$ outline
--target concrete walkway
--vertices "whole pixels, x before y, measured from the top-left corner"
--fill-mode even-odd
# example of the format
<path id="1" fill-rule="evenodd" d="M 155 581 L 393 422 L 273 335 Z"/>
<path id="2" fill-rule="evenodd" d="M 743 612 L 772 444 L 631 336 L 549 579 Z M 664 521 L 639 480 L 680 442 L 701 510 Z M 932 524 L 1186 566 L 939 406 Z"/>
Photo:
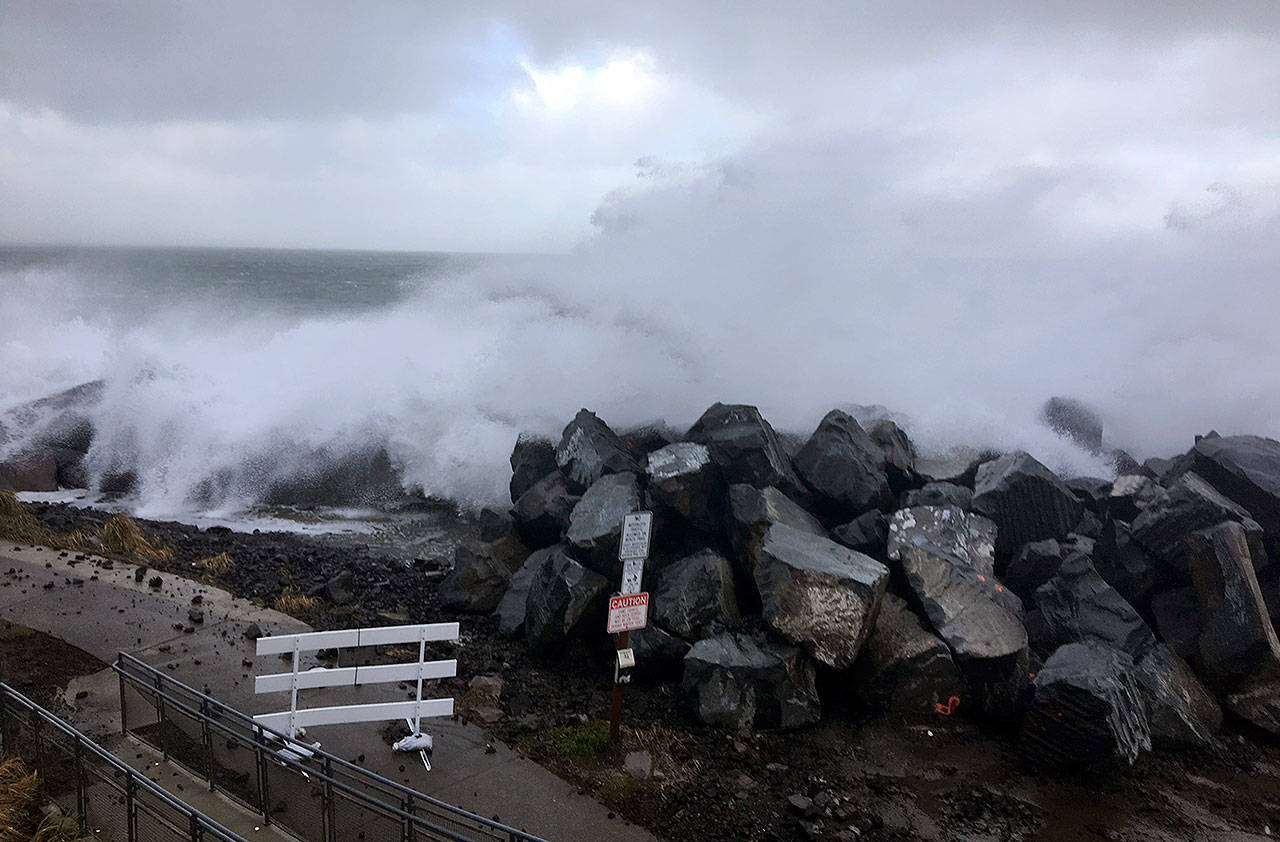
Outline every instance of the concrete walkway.
<path id="1" fill-rule="evenodd" d="M 253 715 L 288 707 L 287 694 L 253 695 L 253 675 L 284 671 L 283 662 L 267 656 L 255 662 L 254 645 L 242 636 L 246 627 L 255 621 L 266 635 L 310 631 L 303 622 L 232 596 L 227 592 L 172 575 L 148 571 L 141 582 L 135 581 L 135 566 L 116 562 L 110 570 L 43 547 L 14 549 L 12 544 L 0 548 L 0 617 L 62 639 L 109 663 L 122 650 L 231 706 Z M 518 755 L 479 728 L 448 719 L 434 719 L 426 724 L 435 741 L 431 772 L 426 772 L 416 756 L 393 753 L 378 736 L 381 722 L 310 729 L 308 738 L 320 740 L 323 748 L 368 769 L 431 796 L 552 840 L 607 839 L 623 842 L 655 839 L 647 831 L 610 815 L 608 809 L 542 767 Z M 77 709 L 71 721 L 91 735 L 119 731 L 118 691 L 110 673 L 84 678 L 77 690 L 89 690 L 89 695 L 78 701 L 68 692 Z M 403 700 L 404 694 L 393 685 L 377 685 L 349 690 L 304 691 L 305 705 Z M 195 625 L 187 619 L 192 596 L 201 595 L 204 622 Z M 160 574 L 163 585 L 155 590 L 146 581 Z M 465 662 L 466 649 L 460 649 L 457 658 Z"/>

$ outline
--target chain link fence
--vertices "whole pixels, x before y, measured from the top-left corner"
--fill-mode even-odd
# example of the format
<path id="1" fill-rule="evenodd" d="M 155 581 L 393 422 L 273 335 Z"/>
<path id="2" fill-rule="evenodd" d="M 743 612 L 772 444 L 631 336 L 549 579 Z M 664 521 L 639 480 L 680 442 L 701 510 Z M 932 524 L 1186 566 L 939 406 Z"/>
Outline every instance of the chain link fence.
<path id="1" fill-rule="evenodd" d="M 261 814 L 265 823 L 274 823 L 303 839 L 330 842 L 365 840 L 416 842 L 447 840 L 458 842 L 543 842 L 538 837 L 490 820 L 425 795 L 319 749 L 295 741 L 122 652 L 113 665 L 120 681 L 122 728 L 208 782 L 210 786 Z"/>
<path id="2" fill-rule="evenodd" d="M 73 799 L 81 831 L 93 837 L 131 842 L 196 842 L 247 842 L 237 835 L 175 797 L 52 714 L 8 686 L 0 682 L 0 753 L 19 756 L 39 774 L 46 796 L 67 804 Z"/>

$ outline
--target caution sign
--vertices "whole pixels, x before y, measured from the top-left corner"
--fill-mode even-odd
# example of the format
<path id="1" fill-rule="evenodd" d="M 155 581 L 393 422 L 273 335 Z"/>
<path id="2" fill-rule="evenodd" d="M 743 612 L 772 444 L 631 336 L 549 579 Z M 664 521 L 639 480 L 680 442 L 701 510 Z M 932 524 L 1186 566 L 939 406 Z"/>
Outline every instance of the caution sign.
<path id="1" fill-rule="evenodd" d="M 644 628 L 647 624 L 647 613 L 649 594 L 645 592 L 636 594 L 615 596 L 609 599 L 608 613 L 607 632 L 611 634 L 624 632 Z"/>

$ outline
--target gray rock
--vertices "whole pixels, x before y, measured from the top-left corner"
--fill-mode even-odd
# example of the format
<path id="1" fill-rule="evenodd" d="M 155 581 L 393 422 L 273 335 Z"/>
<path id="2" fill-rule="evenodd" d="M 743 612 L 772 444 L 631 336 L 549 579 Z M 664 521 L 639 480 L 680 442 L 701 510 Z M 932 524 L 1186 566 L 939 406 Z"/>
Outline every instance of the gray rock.
<path id="1" fill-rule="evenodd" d="M 1061 397 L 1052 397 L 1043 405 L 1041 418 L 1054 432 L 1073 441 L 1080 447 L 1093 453 L 1100 453 L 1102 449 L 1103 425 L 1096 412 L 1079 400 Z"/>
<path id="2" fill-rule="evenodd" d="M 882 418 L 868 422 L 865 427 L 868 436 L 881 447 L 884 457 L 886 473 L 892 489 L 898 494 L 916 484 L 917 476 L 915 468 L 916 456 L 915 447 L 900 426 L 890 419 Z"/>
<path id="3" fill-rule="evenodd" d="M 1137 662 L 1133 675 L 1148 712 L 1152 742 L 1158 747 L 1172 748 L 1210 744 L 1222 723 L 1222 710 L 1188 665 L 1165 644 L 1158 644 Z"/>
<path id="4" fill-rule="evenodd" d="M 507 580 L 507 586 L 492 615 L 499 632 L 507 637 L 515 637 L 523 633 L 527 609 L 527 602 L 530 585 L 537 570 L 551 553 L 567 554 L 567 549 L 562 544 L 532 552 Z"/>
<path id="5" fill-rule="evenodd" d="M 795 458 L 795 468 L 801 479 L 814 494 L 815 510 L 840 520 L 845 520 L 870 508 L 885 507 L 891 504 L 892 498 L 885 467 L 884 453 L 881 447 L 869 437 L 853 417 L 839 410 L 833 410 L 824 417 L 815 431 Z"/>
<path id="6" fill-rule="evenodd" d="M 853 550 L 875 556 L 885 553 L 888 534 L 888 521 L 879 510 L 871 510 L 849 522 L 833 529 L 831 535 L 834 540 Z"/>
<path id="7" fill-rule="evenodd" d="M 755 407 L 747 405 L 727 405 L 716 403 L 706 411 L 688 431 L 685 439 L 706 445 L 727 483 L 746 483 L 758 488 L 774 486 L 788 492 L 798 491 L 802 486 L 776 433 Z"/>
<path id="8" fill-rule="evenodd" d="M 946 453 L 926 458 L 916 458 L 917 473 L 928 481 L 947 482 L 973 488 L 977 470 L 981 464 L 995 457 L 994 454 L 960 446 Z"/>
<path id="9" fill-rule="evenodd" d="M 736 484 L 729 487 L 728 498 L 729 503 L 728 522 L 729 535 L 735 550 L 735 561 L 741 560 L 743 568 L 750 568 L 755 550 L 764 534 L 775 523 L 781 523 L 811 534 L 827 538 L 827 532 L 814 517 L 776 488 L 758 489 L 748 484 Z M 746 574 L 750 574 L 750 569 L 745 569 Z"/>
<path id="10" fill-rule="evenodd" d="M 1064 481 L 1067 485 L 1086 508 L 1096 514 L 1101 515 L 1105 513 L 1107 504 L 1113 485 L 1111 480 L 1093 477 L 1077 477 Z"/>
<path id="11" fill-rule="evenodd" d="M 513 535 L 490 543 L 468 541 L 455 549 L 453 570 L 439 583 L 438 592 L 442 605 L 455 610 L 477 613 L 491 613 L 507 591 L 509 579 L 529 555 L 528 551 Z"/>
<path id="12" fill-rule="evenodd" d="M 1035 600 L 1044 624 L 1045 637 L 1034 636 L 1032 641 L 1038 653 L 1046 656 L 1067 643 L 1097 640 L 1124 652 L 1134 659 L 1141 659 L 1156 643 L 1154 635 L 1137 611 L 1097 573 L 1087 555 L 1072 554 L 1063 561 L 1056 575 L 1035 591 Z"/>
<path id="13" fill-rule="evenodd" d="M 899 715 L 932 714 L 935 704 L 946 705 L 952 696 L 964 699 L 968 698 L 967 688 L 946 644 L 926 627 L 924 623 L 899 596 L 885 593 L 874 628 L 853 671 L 853 687 L 864 703 L 875 709 Z"/>
<path id="14" fill-rule="evenodd" d="M 683 659 L 690 648 L 690 643 L 679 637 L 672 634 L 652 620 L 644 628 L 632 631 L 629 635 L 629 644 L 634 651 L 637 663 L 636 670 L 641 675 L 665 678 L 671 677 L 679 678 L 683 663 Z"/>
<path id="15" fill-rule="evenodd" d="M 593 483 L 572 510 L 569 527 L 565 536 L 568 543 L 577 550 L 580 558 L 595 570 L 611 577 L 621 577 L 621 562 L 617 559 L 619 541 L 625 515 L 642 509 L 640 491 L 637 476 L 629 472 L 607 474 Z"/>
<path id="16" fill-rule="evenodd" d="M 1151 502 L 1131 524 L 1132 538 L 1159 561 L 1184 574 L 1188 571 L 1185 542 L 1188 535 L 1198 530 L 1208 528 L 1227 520 L 1243 520 L 1251 517 L 1248 511 L 1224 497 L 1194 472 L 1189 472 L 1182 475 L 1165 494 Z"/>
<path id="17" fill-rule="evenodd" d="M 1196 442 L 1191 454 L 1195 470 L 1224 495 L 1248 509 L 1260 524 L 1274 547 L 1280 547 L 1280 441 L 1256 436 L 1243 435 L 1201 439 Z"/>
<path id="18" fill-rule="evenodd" d="M 490 507 L 481 508 L 479 515 L 480 540 L 487 543 L 500 540 L 512 534 L 514 530 L 514 522 L 509 510 L 504 511 Z"/>
<path id="19" fill-rule="evenodd" d="M 997 551 L 1012 554 L 1028 542 L 1064 536 L 1078 524 L 1083 514 L 1083 506 L 1068 487 L 1050 470 L 1025 452 L 1016 452 L 980 465 L 975 479 L 974 510 L 992 519 L 998 527 Z"/>
<path id="20" fill-rule="evenodd" d="M 683 686 L 692 698 L 698 716 L 708 724 L 739 730 L 755 728 L 795 728 L 818 722 L 821 713 L 814 668 L 799 649 L 742 634 L 724 634 L 697 642 L 685 656 Z"/>
<path id="21" fill-rule="evenodd" d="M 663 568 L 658 574 L 651 589 L 651 617 L 681 637 L 692 640 L 705 636 L 710 629 L 727 625 L 738 619 L 739 613 L 732 569 L 728 560 L 714 550 L 705 549 Z"/>
<path id="22" fill-rule="evenodd" d="M 1203 622 L 1200 616 L 1200 604 L 1194 586 L 1174 589 L 1157 594 L 1151 599 L 1151 613 L 1159 636 L 1179 657 L 1186 658 L 1198 657 L 1199 649 L 1198 643 Z"/>
<path id="23" fill-rule="evenodd" d="M 651 777 L 653 761 L 649 751 L 635 751 L 625 754 L 623 765 L 624 771 L 630 776 L 638 780 L 646 780 Z"/>
<path id="24" fill-rule="evenodd" d="M 1119 476 L 1112 486 L 1107 499 L 1107 513 L 1111 518 L 1131 522 L 1150 504 L 1160 499 L 1166 493 L 1156 482 L 1145 476 L 1137 474 Z"/>
<path id="25" fill-rule="evenodd" d="M 678 442 L 681 438 L 678 432 L 673 429 L 663 420 L 656 420 L 618 432 L 619 437 L 638 461 L 643 462 L 642 457 L 669 445 Z"/>
<path id="26" fill-rule="evenodd" d="M 538 481 L 519 497 L 511 511 L 517 534 L 526 545 L 533 548 L 542 548 L 558 543 L 569 525 L 572 512 L 580 498 L 570 492 L 566 479 L 556 470 Z"/>
<path id="27" fill-rule="evenodd" d="M 1219 680 L 1239 681 L 1280 666 L 1280 645 L 1268 614 L 1252 565 L 1245 533 L 1239 523 L 1225 522 L 1209 529 L 1197 531 L 1188 537 L 1186 545 L 1203 624 L 1198 642 L 1200 662 L 1209 675 Z"/>
<path id="28" fill-rule="evenodd" d="M 1022 606 L 1017 597 L 994 578 L 979 573 L 963 560 L 926 545 L 904 544 L 901 550 L 901 561 L 908 583 L 923 606 L 930 624 L 951 649 L 977 700 L 977 706 L 989 715 L 999 718 L 1014 717 L 1026 681 L 1029 662 L 1028 636 L 1022 621 Z"/>
<path id="29" fill-rule="evenodd" d="M 817 661 L 840 670 L 851 666 L 872 628 L 888 581 L 889 570 L 881 563 L 829 540 L 782 524 L 775 524 L 766 532 L 756 555 L 753 575 L 761 598 L 764 620 L 785 639 L 804 648 Z"/>
<path id="30" fill-rule="evenodd" d="M 1132 539 L 1129 523 L 1108 519 L 1092 554 L 1095 567 L 1103 578 L 1117 590 L 1131 604 L 1142 605 L 1163 585 L 1167 583 L 1166 569 L 1160 565 Z"/>
<path id="31" fill-rule="evenodd" d="M 956 506 L 922 506 L 896 511 L 890 519 L 887 550 L 890 559 L 897 560 L 902 557 L 902 548 L 908 545 L 933 547 L 945 554 L 959 559 L 975 571 L 987 577 L 994 577 L 995 546 L 997 538 L 996 524 L 985 517 L 970 513 Z"/>
<path id="32" fill-rule="evenodd" d="M 588 488 L 605 475 L 622 472 L 639 473 L 642 469 L 625 443 L 597 415 L 583 408 L 564 429 L 560 443 L 555 448 L 556 463 L 569 481 L 570 488 L 576 491 Z"/>
<path id="33" fill-rule="evenodd" d="M 546 438 L 522 433 L 518 438 L 509 460 L 513 473 L 509 485 L 510 496 L 513 504 L 538 481 L 557 469 L 554 446 L 550 440 Z"/>
<path id="34" fill-rule="evenodd" d="M 649 486 L 655 498 L 664 505 L 673 510 L 698 527 L 709 530 L 718 530 L 723 518 L 722 502 L 724 498 L 724 490 L 716 468 L 705 445 L 691 442 L 678 442 L 658 449 L 648 455 L 646 471 L 649 479 Z"/>
<path id="35" fill-rule="evenodd" d="M 559 548 L 553 548 L 534 572 L 530 582 L 526 602 L 525 633 L 531 648 L 543 650 L 553 648 L 567 639 L 584 620 L 602 615 L 609 590 L 608 582 L 600 575 L 584 567 Z"/>
<path id="36" fill-rule="evenodd" d="M 54 491 L 58 490 L 58 463 L 54 455 L 46 450 L 28 450 L 11 456 L 0 463 L 0 490 L 44 492 Z"/>
<path id="37" fill-rule="evenodd" d="M 951 483 L 943 482 L 929 482 L 921 488 L 907 491 L 901 497 L 900 508 L 910 508 L 920 506 L 953 506 L 966 510 L 971 509 L 973 493 L 971 489 Z"/>
<path id="38" fill-rule="evenodd" d="M 338 606 L 348 605 L 356 601 L 354 590 L 354 575 L 351 569 L 344 569 L 336 576 L 330 579 L 314 591 L 311 595 L 322 595 L 332 604 Z"/>
<path id="39" fill-rule="evenodd" d="M 1264 675 L 1249 680 L 1226 694 L 1223 700 L 1226 709 L 1239 717 L 1274 736 L 1280 737 L 1280 679 L 1272 675 Z"/>
<path id="40" fill-rule="evenodd" d="M 1061 543 L 1054 538 L 1026 543 L 1005 569 L 1004 583 L 1023 600 L 1031 601 L 1036 590 L 1056 575 L 1067 554 Z"/>
<path id="41" fill-rule="evenodd" d="M 1134 676 L 1133 660 L 1126 654 L 1096 641 L 1064 645 L 1049 658 L 1034 678 L 1034 695 L 1022 727 L 1020 749 L 1033 765 L 1043 768 L 1083 768 L 1098 763 L 1117 759 L 1132 764 L 1141 753 L 1151 748 L 1149 719 Z"/>

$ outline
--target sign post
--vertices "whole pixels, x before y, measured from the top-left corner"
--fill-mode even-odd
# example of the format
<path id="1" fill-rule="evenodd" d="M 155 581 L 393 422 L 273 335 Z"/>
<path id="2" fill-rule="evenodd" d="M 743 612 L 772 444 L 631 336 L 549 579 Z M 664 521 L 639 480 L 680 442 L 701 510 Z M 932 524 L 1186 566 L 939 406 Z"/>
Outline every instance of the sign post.
<path id="1" fill-rule="evenodd" d="M 622 685 L 630 681 L 630 671 L 635 665 L 634 653 L 629 644 L 629 631 L 645 627 L 647 623 L 648 594 L 641 592 L 643 566 L 648 557 L 652 531 L 652 512 L 642 511 L 627 514 L 624 518 L 619 545 L 619 558 L 623 566 L 619 595 L 610 598 L 607 633 L 617 633 L 617 652 L 614 667 L 614 682 L 610 720 L 610 740 L 615 743 L 619 740 L 622 705 Z"/>

